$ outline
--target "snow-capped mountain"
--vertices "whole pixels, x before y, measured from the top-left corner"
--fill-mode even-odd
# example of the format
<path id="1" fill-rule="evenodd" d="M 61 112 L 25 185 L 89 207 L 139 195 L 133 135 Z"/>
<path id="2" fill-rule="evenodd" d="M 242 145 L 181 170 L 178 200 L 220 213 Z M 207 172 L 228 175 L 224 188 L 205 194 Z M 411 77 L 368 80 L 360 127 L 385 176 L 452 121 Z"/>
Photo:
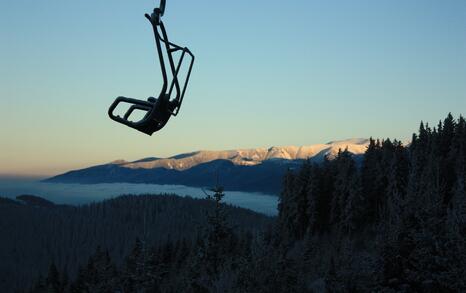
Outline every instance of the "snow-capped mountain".
<path id="1" fill-rule="evenodd" d="M 320 160 L 327 156 L 332 158 L 341 150 L 348 149 L 348 151 L 356 155 L 363 154 L 366 150 L 369 143 L 369 139 L 348 139 L 350 140 L 335 141 L 324 144 L 319 144 L 307 146 L 289 146 L 251 149 L 244 149 L 221 151 L 200 151 L 178 155 L 168 158 L 149 158 L 133 162 L 120 161 L 112 162 L 123 167 L 133 169 L 151 169 L 160 168 L 171 169 L 181 171 L 189 169 L 197 165 L 219 160 L 227 160 L 238 166 L 252 166 L 260 164 L 268 160 L 298 160 L 311 159 Z"/>
<path id="2" fill-rule="evenodd" d="M 132 162 L 128 162 L 120 160 L 111 163 L 68 172 L 46 180 L 47 182 L 92 184 L 97 183 L 144 183 L 178 185 L 182 185 L 198 187 L 212 186 L 215 182 L 216 178 L 220 177 L 221 184 L 228 190 L 253 191 L 276 194 L 280 192 L 282 179 L 287 169 L 298 167 L 304 159 L 309 159 L 314 162 L 320 162 L 326 157 L 333 158 L 339 151 L 345 149 L 354 154 L 356 158 L 365 152 L 369 143 L 368 139 L 351 139 L 307 146 L 291 146 L 249 149 L 243 149 L 224 151 L 200 151 L 178 155 L 168 158 L 147 158 Z"/>

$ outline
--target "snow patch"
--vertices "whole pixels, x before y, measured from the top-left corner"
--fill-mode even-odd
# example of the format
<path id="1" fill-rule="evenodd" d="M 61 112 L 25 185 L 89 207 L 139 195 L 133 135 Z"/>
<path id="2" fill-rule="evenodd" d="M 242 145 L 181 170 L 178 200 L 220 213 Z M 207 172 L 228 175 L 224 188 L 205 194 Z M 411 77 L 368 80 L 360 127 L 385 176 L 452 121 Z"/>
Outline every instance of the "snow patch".
<path id="1" fill-rule="evenodd" d="M 220 151 L 200 151 L 177 155 L 169 158 L 154 158 L 154 160 L 143 160 L 132 162 L 118 161 L 119 165 L 126 168 L 137 169 L 149 169 L 162 168 L 178 170 L 180 171 L 189 169 L 197 165 L 210 162 L 216 160 L 227 160 L 236 165 L 249 166 L 257 165 L 268 160 L 300 160 L 312 158 L 321 159 L 327 156 L 332 158 L 337 155 L 339 150 L 347 150 L 354 154 L 363 154 L 366 150 L 369 143 L 369 139 L 356 138 L 352 139 L 330 142 L 326 144 L 320 144 L 304 146 L 274 146 L 269 148 L 243 149 Z"/>

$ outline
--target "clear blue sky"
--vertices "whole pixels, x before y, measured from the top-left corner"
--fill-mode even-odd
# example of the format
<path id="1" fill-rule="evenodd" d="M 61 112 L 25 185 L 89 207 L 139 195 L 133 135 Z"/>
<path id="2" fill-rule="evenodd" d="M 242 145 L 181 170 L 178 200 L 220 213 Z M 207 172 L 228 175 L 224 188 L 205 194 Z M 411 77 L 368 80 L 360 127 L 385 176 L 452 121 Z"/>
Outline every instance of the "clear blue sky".
<path id="1" fill-rule="evenodd" d="M 171 39 L 179 44 L 188 45 L 197 56 L 191 84 L 179 116 L 171 120 L 164 130 L 150 137 L 113 122 L 106 116 L 107 108 L 116 96 L 122 95 L 144 99 L 159 92 L 160 79 L 151 29 L 143 14 L 152 10 L 156 2 L 147 0 L 132 1 L 0 0 L 0 174 L 50 174 L 121 158 L 134 159 L 150 156 L 166 156 L 199 149 L 225 149 L 280 145 L 304 145 L 354 137 L 386 137 L 407 139 L 418 126 L 420 120 L 435 123 L 450 111 L 455 115 L 466 114 L 466 0 L 319 1 L 305 0 L 278 1 L 269 0 L 211 1 L 168 0 L 165 21 Z"/>

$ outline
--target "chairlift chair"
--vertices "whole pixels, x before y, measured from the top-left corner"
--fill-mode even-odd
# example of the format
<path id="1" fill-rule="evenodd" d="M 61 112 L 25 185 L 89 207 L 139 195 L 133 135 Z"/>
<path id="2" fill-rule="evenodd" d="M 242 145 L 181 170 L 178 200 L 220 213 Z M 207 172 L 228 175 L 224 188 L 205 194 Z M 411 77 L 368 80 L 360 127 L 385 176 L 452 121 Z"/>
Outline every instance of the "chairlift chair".
<path id="1" fill-rule="evenodd" d="M 150 97 L 145 101 L 121 96 L 116 99 L 109 108 L 108 113 L 111 119 L 149 135 L 151 135 L 165 126 L 171 116 L 177 116 L 184 98 L 194 62 L 195 57 L 188 48 L 179 46 L 169 41 L 164 25 L 161 19 L 165 11 L 166 0 L 161 0 L 159 7 L 154 9 L 151 15 L 145 13 L 145 16 L 150 22 L 153 28 L 155 38 L 155 42 L 160 64 L 163 80 L 162 88 L 157 98 Z M 181 87 L 178 76 L 186 56 L 190 59 L 184 83 Z M 130 106 L 122 117 L 113 113 L 120 103 L 130 104 Z M 143 118 L 137 121 L 130 120 L 131 115 L 137 110 L 145 112 Z M 165 50 L 168 60 L 169 70 L 171 74 L 171 80 L 169 83 L 163 50 Z M 182 52 L 177 64 L 175 67 L 174 56 L 175 52 Z"/>

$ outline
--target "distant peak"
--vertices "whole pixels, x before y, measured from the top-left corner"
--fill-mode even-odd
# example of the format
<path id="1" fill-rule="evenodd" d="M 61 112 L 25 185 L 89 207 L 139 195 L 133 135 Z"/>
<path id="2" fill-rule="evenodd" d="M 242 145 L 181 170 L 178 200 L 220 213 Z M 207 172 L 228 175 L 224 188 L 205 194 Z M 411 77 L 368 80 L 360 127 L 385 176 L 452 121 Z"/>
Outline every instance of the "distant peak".
<path id="1" fill-rule="evenodd" d="M 132 162 L 133 163 L 137 163 L 150 162 L 155 161 L 160 159 L 161 158 L 153 157 L 147 157 L 149 158 L 145 158 Z M 122 160 L 123 164 L 127 162 Z"/>
<path id="2" fill-rule="evenodd" d="M 352 138 L 350 139 L 334 141 L 331 141 L 326 144 L 329 145 L 339 145 L 346 144 L 361 145 L 365 145 L 369 143 L 369 139 L 363 138 Z"/>
<path id="3" fill-rule="evenodd" d="M 181 159 L 185 158 L 190 157 L 199 153 L 203 151 L 196 151 L 194 152 L 193 152 L 181 154 L 176 155 L 169 158 L 170 159 Z"/>
<path id="4" fill-rule="evenodd" d="M 119 165 L 127 163 L 128 162 L 122 159 L 119 160 L 116 160 L 109 163 L 111 165 Z"/>

